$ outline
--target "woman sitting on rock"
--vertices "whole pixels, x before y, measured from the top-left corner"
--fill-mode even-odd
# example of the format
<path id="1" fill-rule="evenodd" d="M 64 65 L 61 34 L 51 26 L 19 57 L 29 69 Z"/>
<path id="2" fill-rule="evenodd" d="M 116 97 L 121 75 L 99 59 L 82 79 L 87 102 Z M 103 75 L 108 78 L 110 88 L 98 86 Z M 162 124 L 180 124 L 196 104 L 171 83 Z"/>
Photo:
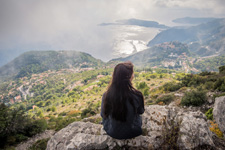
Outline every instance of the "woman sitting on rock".
<path id="1" fill-rule="evenodd" d="M 142 123 L 142 119 L 140 115 L 144 113 L 144 101 L 142 93 L 133 87 L 131 82 L 134 76 L 133 69 L 133 64 L 130 62 L 125 62 L 117 65 L 114 69 L 111 83 L 109 86 L 107 91 L 103 94 L 101 108 L 101 115 L 103 119 L 103 123 L 104 129 L 108 135 L 116 139 L 128 139 L 133 138 L 142 134 L 142 128 L 141 130 Z"/>

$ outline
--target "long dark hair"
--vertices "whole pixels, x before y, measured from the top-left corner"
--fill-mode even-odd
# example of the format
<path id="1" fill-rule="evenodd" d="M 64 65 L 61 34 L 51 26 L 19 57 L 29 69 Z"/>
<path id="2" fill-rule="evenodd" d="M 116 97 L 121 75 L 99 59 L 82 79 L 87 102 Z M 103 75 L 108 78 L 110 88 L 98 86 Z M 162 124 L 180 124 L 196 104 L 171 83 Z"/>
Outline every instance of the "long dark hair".
<path id="1" fill-rule="evenodd" d="M 118 120 L 123 122 L 126 121 L 127 111 L 126 103 L 127 99 L 130 102 L 134 109 L 134 111 L 136 111 L 133 100 L 134 98 L 134 94 L 141 100 L 140 104 L 141 102 L 142 107 L 144 107 L 144 101 L 142 93 L 134 88 L 132 85 L 131 80 L 133 73 L 133 64 L 130 62 L 126 62 L 122 63 L 119 63 L 114 69 L 114 70 L 111 82 L 104 96 L 104 106 L 103 104 L 104 112 L 104 117 L 108 117 L 110 113 L 111 114 L 113 119 Z"/>

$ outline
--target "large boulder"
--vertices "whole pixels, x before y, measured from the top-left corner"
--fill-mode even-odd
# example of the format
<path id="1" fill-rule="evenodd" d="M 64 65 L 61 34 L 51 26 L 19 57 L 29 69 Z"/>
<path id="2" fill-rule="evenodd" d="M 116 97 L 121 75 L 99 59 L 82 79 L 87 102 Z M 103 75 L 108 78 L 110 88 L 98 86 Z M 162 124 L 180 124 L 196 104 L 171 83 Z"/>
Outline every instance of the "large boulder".
<path id="1" fill-rule="evenodd" d="M 200 149 L 203 147 L 207 147 L 207 149 L 215 147 L 212 137 L 212 134 L 210 130 L 209 129 L 209 125 L 207 122 L 207 120 L 204 114 L 199 111 L 197 112 L 189 112 L 185 113 L 179 112 L 178 115 L 178 122 L 180 122 L 179 127 L 180 127 L 178 141 L 177 139 L 177 144 L 178 144 L 180 149 Z"/>
<path id="2" fill-rule="evenodd" d="M 215 102 L 213 112 L 213 116 L 215 120 L 218 125 L 218 126 L 223 133 L 224 135 L 225 133 L 225 96 L 221 96 L 223 97 L 217 97 L 215 100 Z"/>
<path id="3" fill-rule="evenodd" d="M 47 146 L 47 150 L 84 150 L 88 149 L 92 150 L 97 149 L 103 149 L 101 150 L 108 149 L 106 148 L 112 149 L 116 147 L 121 147 L 125 145 L 128 145 L 134 148 L 137 147 L 142 147 L 142 144 L 145 149 L 147 145 L 150 140 L 147 136 L 140 136 L 132 140 L 117 140 L 110 137 L 102 130 L 102 125 L 95 124 L 88 122 L 74 122 L 65 128 L 56 133 L 49 141 Z"/>
<path id="4" fill-rule="evenodd" d="M 107 135 L 100 124 L 96 124 L 88 122 L 76 122 L 72 123 L 65 128 L 56 133 L 49 141 L 47 146 L 47 150 L 62 150 L 95 149 L 117 149 L 122 147 L 130 149 L 196 149 L 200 148 L 205 147 L 212 149 L 216 149 L 212 138 L 212 134 L 209 130 L 208 125 L 206 118 L 204 114 L 200 112 L 195 112 L 185 111 L 181 109 L 173 107 L 154 105 L 145 107 L 145 112 L 142 116 L 143 126 L 143 135 L 137 137 L 132 139 L 126 140 L 120 140 L 114 139 Z"/>

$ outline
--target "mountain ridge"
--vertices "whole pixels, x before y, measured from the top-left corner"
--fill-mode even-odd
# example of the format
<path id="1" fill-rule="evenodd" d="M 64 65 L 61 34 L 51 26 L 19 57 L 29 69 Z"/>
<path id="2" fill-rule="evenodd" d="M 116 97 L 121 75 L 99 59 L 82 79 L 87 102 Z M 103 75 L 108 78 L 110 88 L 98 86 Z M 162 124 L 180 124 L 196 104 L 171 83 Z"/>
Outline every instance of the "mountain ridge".
<path id="1" fill-rule="evenodd" d="M 186 24 L 194 24 L 192 25 L 204 23 L 214 20 L 219 18 L 207 17 L 185 17 L 183 18 L 179 18 L 172 20 L 172 22 Z"/>
<path id="2" fill-rule="evenodd" d="M 156 35 L 148 44 L 149 47 L 156 45 L 154 44 L 159 44 L 165 42 L 176 41 L 183 42 L 188 44 L 192 44 L 193 42 L 199 44 L 200 48 L 202 47 L 202 46 L 206 48 L 206 50 L 212 51 L 214 53 L 216 52 L 225 54 L 224 48 L 225 46 L 225 20 L 224 18 L 222 19 L 216 19 L 209 22 L 200 24 L 201 25 L 194 26 L 187 28 L 171 28 L 163 31 Z"/>
<path id="3" fill-rule="evenodd" d="M 115 25 L 133 25 L 145 27 L 160 28 L 164 29 L 169 28 L 168 26 L 161 24 L 157 23 L 159 22 L 154 21 L 144 20 L 132 18 L 128 19 L 120 20 L 115 21 L 117 22 L 111 23 L 102 23 L 98 25 L 102 26 Z"/>
<path id="4" fill-rule="evenodd" d="M 177 67 L 181 67 L 181 62 L 178 61 L 180 61 L 187 58 L 187 56 L 190 56 L 191 54 L 188 48 L 187 44 L 184 44 L 180 42 L 174 41 L 172 42 L 166 42 L 161 44 L 155 45 L 155 46 L 129 56 L 124 58 L 120 58 L 111 60 L 111 62 L 122 61 L 131 61 L 135 66 L 142 67 L 160 67 L 166 66 L 168 67 L 172 65 L 172 66 Z"/>
<path id="5" fill-rule="evenodd" d="M 24 53 L 17 57 L 13 60 L 0 68 L 0 75 L 1 77 L 10 76 L 21 77 L 29 75 L 33 73 L 40 73 L 49 70 L 56 70 L 66 68 L 73 68 L 82 67 L 80 68 L 95 67 L 100 66 L 104 64 L 104 62 L 91 56 L 90 54 L 82 52 L 74 51 L 30 51 Z"/>

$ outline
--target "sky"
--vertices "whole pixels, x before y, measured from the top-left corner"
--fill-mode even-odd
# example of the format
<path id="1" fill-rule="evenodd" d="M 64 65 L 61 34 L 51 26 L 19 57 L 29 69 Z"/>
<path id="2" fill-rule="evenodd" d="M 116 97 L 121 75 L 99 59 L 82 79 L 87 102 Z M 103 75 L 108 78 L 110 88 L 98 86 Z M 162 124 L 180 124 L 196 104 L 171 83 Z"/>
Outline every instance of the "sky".
<path id="1" fill-rule="evenodd" d="M 225 0 L 0 0 L 0 56 L 2 60 L 0 60 L 6 62 L 25 51 L 36 50 L 75 50 L 89 53 L 93 56 L 104 61 L 108 61 L 114 57 L 114 51 L 115 41 L 119 41 L 121 29 L 109 29 L 110 27 L 98 26 L 104 22 L 114 22 L 117 20 L 133 18 L 147 20 L 155 21 L 169 26 L 173 25 L 172 20 L 177 18 L 188 17 L 214 17 L 225 18 Z M 143 34 L 146 40 L 147 34 Z M 153 35 L 149 35 L 149 39 L 151 39 Z M 137 36 L 141 38 L 141 35 Z"/>

